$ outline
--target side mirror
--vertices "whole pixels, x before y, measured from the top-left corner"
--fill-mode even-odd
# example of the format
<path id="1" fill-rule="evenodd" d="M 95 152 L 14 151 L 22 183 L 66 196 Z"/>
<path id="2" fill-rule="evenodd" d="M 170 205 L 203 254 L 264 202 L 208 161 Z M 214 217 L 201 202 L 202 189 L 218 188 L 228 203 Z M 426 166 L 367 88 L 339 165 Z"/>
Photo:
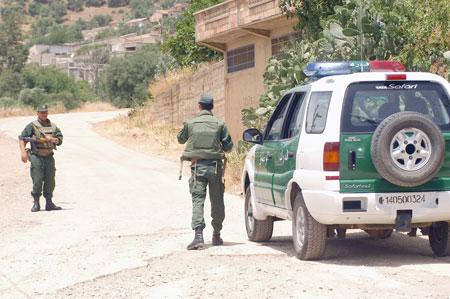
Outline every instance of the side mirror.
<path id="1" fill-rule="evenodd" d="M 257 129 L 253 128 L 249 129 L 248 129 L 243 132 L 243 140 L 247 142 L 258 144 L 262 144 L 262 136 L 261 132 Z"/>

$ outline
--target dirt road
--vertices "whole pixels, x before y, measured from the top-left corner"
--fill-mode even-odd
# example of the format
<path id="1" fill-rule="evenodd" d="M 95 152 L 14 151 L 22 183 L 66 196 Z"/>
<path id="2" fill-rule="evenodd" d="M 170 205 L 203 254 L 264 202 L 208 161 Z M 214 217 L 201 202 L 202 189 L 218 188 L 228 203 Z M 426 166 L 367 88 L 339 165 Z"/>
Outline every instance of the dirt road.
<path id="1" fill-rule="evenodd" d="M 247 242 L 245 233 L 242 198 L 226 195 L 226 217 L 223 233 L 225 247 L 208 247 L 203 251 L 189 252 L 185 250 L 193 235 L 189 227 L 191 206 L 186 178 L 181 183 L 177 179 L 177 164 L 129 150 L 95 134 L 89 124 L 113 117 L 116 112 L 55 115 L 50 118 L 59 125 L 65 136 L 64 145 L 56 152 L 57 184 L 54 200 L 65 209 L 61 211 L 31 213 L 29 166 L 20 163 L 16 136 L 31 118 L 0 119 L 0 204 L 0 298 L 68 298 L 101 297 L 105 298 L 224 297 L 230 298 L 343 297 L 432 297 L 447 298 L 450 294 L 450 258 L 434 258 L 425 237 L 411 238 L 402 234 L 395 234 L 388 240 L 372 240 L 364 233 L 357 231 L 350 233 L 347 240 L 329 239 L 325 260 L 313 262 L 298 261 L 293 255 L 289 222 L 277 222 L 272 242 L 258 244 Z M 209 245 L 212 231 L 209 224 L 204 234 Z"/>

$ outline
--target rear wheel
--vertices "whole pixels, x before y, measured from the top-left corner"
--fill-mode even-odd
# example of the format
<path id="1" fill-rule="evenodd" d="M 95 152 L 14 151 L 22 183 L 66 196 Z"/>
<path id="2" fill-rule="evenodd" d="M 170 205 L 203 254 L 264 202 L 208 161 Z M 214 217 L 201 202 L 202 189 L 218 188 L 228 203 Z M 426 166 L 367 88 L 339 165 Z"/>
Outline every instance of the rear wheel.
<path id="1" fill-rule="evenodd" d="M 294 249 L 298 258 L 304 260 L 309 260 L 320 259 L 324 254 L 326 245 L 327 227 L 324 225 L 316 221 L 310 214 L 300 193 L 297 193 L 295 199 L 293 210 L 292 228 L 293 234 L 293 241 Z"/>
<path id="2" fill-rule="evenodd" d="M 250 187 L 247 187 L 245 195 L 245 222 L 248 239 L 251 241 L 260 242 L 268 241 L 271 239 L 273 231 L 273 217 L 268 216 L 266 220 L 258 220 L 253 217 L 253 207 L 251 199 L 251 194 Z"/>
<path id="3" fill-rule="evenodd" d="M 435 222 L 429 229 L 429 242 L 434 254 L 439 257 L 443 257 L 448 255 L 450 251 L 449 228 L 448 222 Z"/>

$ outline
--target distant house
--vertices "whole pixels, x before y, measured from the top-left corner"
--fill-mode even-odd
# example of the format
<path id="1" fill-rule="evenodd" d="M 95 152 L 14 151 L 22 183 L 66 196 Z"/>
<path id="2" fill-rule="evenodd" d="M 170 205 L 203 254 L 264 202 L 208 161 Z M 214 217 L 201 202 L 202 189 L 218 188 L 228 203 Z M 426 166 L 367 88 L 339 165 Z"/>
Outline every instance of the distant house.
<path id="1" fill-rule="evenodd" d="M 157 30 L 153 32 L 141 35 L 137 35 L 136 33 L 125 35 L 115 39 L 115 40 L 111 41 L 112 53 L 115 56 L 120 56 L 120 55 L 136 51 L 143 46 L 147 44 L 152 44 L 160 42 L 161 36 Z"/>
<path id="2" fill-rule="evenodd" d="M 151 23 L 160 23 L 162 19 L 169 16 L 169 11 L 167 10 L 156 10 L 153 15 L 149 19 Z"/>
<path id="3" fill-rule="evenodd" d="M 150 21 L 146 18 L 140 18 L 136 19 L 133 19 L 126 22 L 125 24 L 129 26 L 134 26 L 142 28 L 142 27 L 146 26 L 149 22 Z"/>
<path id="4" fill-rule="evenodd" d="M 181 15 L 182 12 L 187 9 L 188 5 L 189 4 L 183 3 L 177 3 L 179 4 L 175 4 L 172 8 L 165 10 L 159 10 L 155 11 L 153 15 L 148 20 L 152 23 L 160 23 L 163 18 L 169 17 L 173 17 Z"/>
<path id="5" fill-rule="evenodd" d="M 75 51 L 80 47 L 80 43 L 70 43 L 72 44 L 54 45 L 35 45 L 30 48 L 27 63 L 36 63 L 42 66 L 56 65 L 58 61 L 62 58 L 68 58 L 74 55 Z"/>

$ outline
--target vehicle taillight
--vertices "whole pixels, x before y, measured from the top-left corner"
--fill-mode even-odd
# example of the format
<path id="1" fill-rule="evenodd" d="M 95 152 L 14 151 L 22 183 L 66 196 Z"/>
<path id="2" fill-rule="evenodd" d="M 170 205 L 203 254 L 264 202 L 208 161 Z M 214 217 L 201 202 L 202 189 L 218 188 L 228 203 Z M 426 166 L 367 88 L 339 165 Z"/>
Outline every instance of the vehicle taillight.
<path id="1" fill-rule="evenodd" d="M 386 76 L 386 80 L 392 80 L 396 81 L 401 80 L 405 80 L 407 79 L 407 75 L 405 74 L 387 74 Z"/>
<path id="2" fill-rule="evenodd" d="M 323 161 L 323 170 L 326 171 L 338 171 L 339 169 L 339 151 L 340 143 L 338 142 L 328 142 L 324 144 Z"/>

